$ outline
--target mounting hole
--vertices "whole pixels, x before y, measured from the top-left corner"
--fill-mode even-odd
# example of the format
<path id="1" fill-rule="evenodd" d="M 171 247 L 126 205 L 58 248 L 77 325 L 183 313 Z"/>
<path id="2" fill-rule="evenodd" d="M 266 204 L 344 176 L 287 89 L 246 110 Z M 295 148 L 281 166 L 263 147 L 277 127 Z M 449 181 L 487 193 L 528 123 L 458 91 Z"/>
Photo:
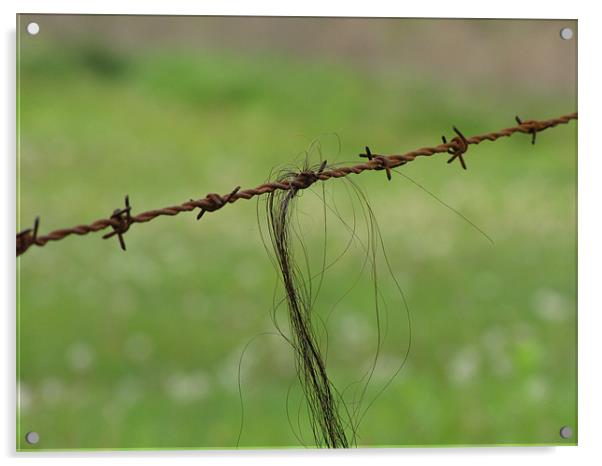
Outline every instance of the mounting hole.
<path id="1" fill-rule="evenodd" d="M 33 431 L 26 433 L 25 438 L 26 442 L 33 445 L 37 444 L 39 442 L 40 438 L 38 433 L 34 431 Z"/>
<path id="2" fill-rule="evenodd" d="M 573 433 L 572 428 L 568 426 L 562 426 L 559 432 L 561 438 L 566 439 L 568 439 L 572 437 Z"/>
<path id="3" fill-rule="evenodd" d="M 40 29 L 39 24 L 35 22 L 32 22 L 28 24 L 26 28 L 28 33 L 31 35 L 36 35 L 38 34 Z"/>
<path id="4" fill-rule="evenodd" d="M 560 37 L 564 40 L 571 40 L 573 37 L 573 31 L 571 28 L 565 27 L 560 30 Z"/>

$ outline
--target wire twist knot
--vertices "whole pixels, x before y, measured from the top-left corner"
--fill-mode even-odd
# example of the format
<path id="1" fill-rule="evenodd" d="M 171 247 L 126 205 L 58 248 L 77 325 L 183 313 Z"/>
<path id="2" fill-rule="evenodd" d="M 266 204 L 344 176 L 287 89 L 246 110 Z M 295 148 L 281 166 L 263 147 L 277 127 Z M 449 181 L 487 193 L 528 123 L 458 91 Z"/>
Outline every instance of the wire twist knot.
<path id="1" fill-rule="evenodd" d="M 18 233 L 16 237 L 16 251 L 17 257 L 25 252 L 26 252 L 29 247 L 34 244 L 38 244 L 37 242 L 37 238 L 39 223 L 39 217 L 36 217 L 34 223 L 33 229 L 29 228 Z"/>
<path id="2" fill-rule="evenodd" d="M 448 164 L 452 162 L 457 158 L 460 162 L 463 169 L 466 170 L 467 168 L 463 155 L 465 154 L 469 146 L 469 142 L 459 130 L 453 125 L 453 129 L 457 136 L 450 140 L 451 147 L 448 148 L 447 152 L 453 156 L 447 161 Z M 442 140 L 444 144 L 448 144 L 445 136 L 442 136 Z"/>
<path id="3" fill-rule="evenodd" d="M 379 164 L 373 169 L 378 170 L 385 170 L 387 178 L 390 182 L 391 178 L 391 161 L 388 157 L 381 155 L 372 154 L 370 149 L 367 145 L 365 148 L 366 152 L 358 155 L 363 158 L 368 158 L 369 161 L 374 161 Z"/>
<path id="4" fill-rule="evenodd" d="M 294 178 L 291 182 L 291 187 L 294 187 L 296 189 L 305 189 L 309 187 L 313 184 L 318 181 L 320 176 L 324 170 L 327 164 L 327 160 L 323 160 L 319 168 L 315 170 L 310 169 L 299 172 Z"/>
<path id="5" fill-rule="evenodd" d="M 536 141 L 536 137 L 537 133 L 541 128 L 540 123 L 534 120 L 527 120 L 523 121 L 519 116 L 515 116 L 516 122 L 522 127 L 527 130 L 527 133 L 532 135 L 532 140 L 531 142 L 533 146 Z"/>
<path id="6" fill-rule="evenodd" d="M 242 187 L 238 186 L 228 194 L 224 196 L 222 196 L 216 193 L 211 193 L 207 194 L 206 199 L 210 204 L 201 206 L 201 210 L 197 216 L 197 220 L 200 220 L 206 211 L 212 212 L 221 208 L 229 202 L 233 202 L 235 199 L 234 197 Z"/>
<path id="7" fill-rule="evenodd" d="M 112 225 L 113 231 L 104 235 L 102 238 L 107 239 L 113 236 L 117 235 L 119 240 L 120 246 L 123 251 L 126 251 L 126 246 L 124 241 L 123 234 L 127 232 L 132 222 L 131 211 L 128 194 L 125 197 L 125 208 L 121 209 L 115 209 L 110 218 L 111 220 L 115 221 Z"/>

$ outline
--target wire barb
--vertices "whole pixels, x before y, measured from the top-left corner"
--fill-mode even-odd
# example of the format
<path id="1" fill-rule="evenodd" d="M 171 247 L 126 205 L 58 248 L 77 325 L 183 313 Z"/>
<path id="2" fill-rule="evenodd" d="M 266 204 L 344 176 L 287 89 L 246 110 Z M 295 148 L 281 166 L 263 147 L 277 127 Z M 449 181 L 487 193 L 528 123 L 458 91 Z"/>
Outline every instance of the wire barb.
<path id="1" fill-rule="evenodd" d="M 320 175 L 322 174 L 327 164 L 327 160 L 323 160 L 317 170 L 308 169 L 301 171 L 295 175 L 293 179 L 289 183 L 291 189 L 296 190 L 309 188 L 312 185 L 319 180 Z"/>
<path id="2" fill-rule="evenodd" d="M 205 199 L 209 201 L 209 205 L 201 206 L 201 210 L 197 216 L 197 220 L 200 220 L 202 218 L 206 211 L 212 212 L 219 209 L 227 203 L 236 201 L 236 195 L 241 188 L 241 186 L 238 186 L 228 194 L 224 196 L 214 193 L 209 193 Z"/>
<path id="3" fill-rule="evenodd" d="M 452 162 L 457 158 L 460 162 L 463 169 L 466 170 L 467 166 L 463 157 L 468 148 L 469 144 L 468 140 L 464 136 L 458 129 L 457 127 L 453 126 L 453 130 L 458 135 L 449 142 L 452 146 L 448 148 L 447 152 L 453 156 L 447 161 L 448 164 Z M 442 136 L 442 140 L 444 144 L 448 144 L 445 136 Z"/>
<path id="4" fill-rule="evenodd" d="M 327 164 L 327 159 L 323 160 L 318 170 L 317 175 L 318 176 L 323 172 Z"/>
<path id="5" fill-rule="evenodd" d="M 37 237 L 40 219 L 38 215 L 34 221 L 33 229 L 29 228 L 18 233 L 16 237 L 16 250 L 17 256 L 22 254 L 32 245 L 37 243 Z"/>
<path id="6" fill-rule="evenodd" d="M 531 140 L 532 145 L 534 145 L 536 141 L 536 136 L 539 129 L 538 127 L 540 123 L 534 120 L 530 120 L 522 121 L 520 117 L 518 115 L 514 117 L 516 121 L 521 127 L 526 127 L 528 133 L 532 134 L 532 142 Z"/>
<path id="7" fill-rule="evenodd" d="M 125 209 L 115 209 L 111 217 L 111 219 L 117 222 L 111 224 L 113 231 L 104 235 L 103 234 L 103 239 L 107 239 L 113 236 L 117 235 L 122 250 L 126 252 L 126 247 L 123 235 L 129 228 L 132 222 L 131 211 L 128 194 L 125 197 Z"/>
<path id="8" fill-rule="evenodd" d="M 373 156 L 369 147 L 367 146 L 366 145 L 365 150 L 366 152 L 358 155 L 363 158 L 368 158 L 369 161 L 372 161 L 373 157 Z"/>
<path id="9" fill-rule="evenodd" d="M 379 164 L 373 169 L 378 170 L 385 170 L 388 181 L 392 180 L 391 171 L 392 166 L 391 161 L 388 157 L 381 155 L 373 154 L 368 146 L 365 147 L 366 152 L 358 155 L 363 158 L 368 158 L 369 162 L 375 161 Z"/>

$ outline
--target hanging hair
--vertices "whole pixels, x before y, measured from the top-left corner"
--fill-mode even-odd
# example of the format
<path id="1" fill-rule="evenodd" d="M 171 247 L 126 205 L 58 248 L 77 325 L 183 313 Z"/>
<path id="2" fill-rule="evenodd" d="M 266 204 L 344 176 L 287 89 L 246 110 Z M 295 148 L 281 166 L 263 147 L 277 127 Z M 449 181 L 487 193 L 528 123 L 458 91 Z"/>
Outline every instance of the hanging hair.
<path id="1" fill-rule="evenodd" d="M 316 447 L 345 448 L 355 445 L 357 440 L 357 428 L 367 409 L 363 404 L 376 367 L 382 344 L 380 314 L 382 297 L 376 281 L 376 250 L 382 246 L 374 216 L 366 198 L 358 187 L 349 179 L 342 180 L 352 205 L 352 224 L 347 222 L 334 203 L 327 202 L 323 186 L 321 190 L 315 190 L 313 185 L 319 182 L 319 174 L 326 168 L 326 161 L 310 168 L 307 153 L 302 169 L 283 171 L 275 179 L 280 182 L 288 183 L 290 189 L 271 192 L 265 199 L 265 211 L 269 241 L 263 241 L 278 272 L 284 294 L 283 298 L 275 302 L 272 317 L 276 329 L 293 350 L 297 378 L 302 391 L 309 425 Z M 318 305 L 317 299 L 326 271 L 345 255 L 357 242 L 365 254 L 363 264 L 356 280 L 343 296 L 347 295 L 358 283 L 368 267 L 371 271 L 372 289 L 374 293 L 376 330 L 376 349 L 365 374 L 339 391 L 327 372 L 328 338 L 327 321 L 342 298 L 333 306 L 325 320 L 317 311 Z M 311 248 L 304 243 L 301 222 L 297 222 L 296 207 L 302 191 L 309 191 L 317 195 L 321 203 L 324 222 L 324 249 L 319 272 L 312 275 L 310 263 Z M 326 224 L 328 215 L 334 215 L 351 236 L 338 256 L 330 263 L 326 264 Z M 360 238 L 356 231 L 357 218 L 354 205 L 359 201 L 366 226 L 367 239 Z M 389 384 L 404 364 L 409 351 L 409 340 L 401 352 L 403 357 L 398 369 L 384 385 Z M 276 312 L 283 304 L 286 309 L 286 329 L 276 317 Z M 300 424 L 295 436 L 303 443 Z M 384 386 L 369 402 L 368 407 L 385 388 Z M 409 313 L 404 301 L 403 312 Z M 400 294 L 402 289 L 396 284 Z M 296 252 L 302 256 L 296 258 Z"/>
<path id="2" fill-rule="evenodd" d="M 387 256 L 376 218 L 366 194 L 350 178 L 341 178 L 351 204 L 351 217 L 340 212 L 335 202 L 327 202 L 323 184 L 318 191 L 314 186 L 320 183 L 319 175 L 326 167 L 326 162 L 310 167 L 308 161 L 309 155 L 306 151 L 302 169 L 282 171 L 274 180 L 287 184 L 290 188 L 269 193 L 264 200 L 267 223 L 268 242 L 261 227 L 261 216 L 258 209 L 260 231 L 266 248 L 278 272 L 283 291 L 283 297 L 274 301 L 272 319 L 278 333 L 293 350 L 296 376 L 303 395 L 309 425 L 316 447 L 345 448 L 357 445 L 359 425 L 375 401 L 393 381 L 407 362 L 412 342 L 412 331 L 410 313 L 404 294 Z M 374 351 L 362 376 L 339 390 L 334 384 L 327 370 L 328 340 L 327 323 L 338 303 L 359 284 L 367 270 L 369 274 L 376 335 Z M 398 364 L 389 369 L 388 376 L 378 387 L 368 388 L 375 384 L 374 376 L 389 328 L 388 306 L 383 291 L 377 263 L 382 255 L 384 259 L 384 267 L 394 286 L 400 305 L 393 307 L 407 323 L 407 339 L 393 339 Z M 364 259 L 357 277 L 332 308 L 325 319 L 318 313 L 318 294 L 323 284 L 325 272 L 354 247 L 363 250 Z M 324 224 L 324 249 L 319 272 L 312 275 L 309 262 L 312 248 L 305 245 L 296 207 L 302 192 L 306 191 L 316 194 L 321 201 Z M 328 215 L 335 217 L 350 235 L 350 239 L 331 263 L 326 262 L 326 224 Z M 489 241 L 494 241 L 473 222 L 408 176 L 394 170 L 465 221 Z M 297 433 L 290 419 L 287 394 L 287 414 L 294 434 L 301 443 L 305 444 L 299 420 Z M 286 329 L 277 318 L 276 310 L 286 308 Z M 366 225 L 365 236 L 357 231 L 358 223 Z"/>
<path id="3" fill-rule="evenodd" d="M 312 295 L 295 260 L 291 243 L 291 215 L 299 189 L 292 184 L 289 190 L 271 192 L 267 199 L 267 214 L 270 237 L 284 288 L 290 328 L 289 342 L 294 352 L 296 369 L 300 383 L 303 389 L 310 417 L 310 422 L 316 444 L 331 448 L 348 447 L 349 443 L 339 412 L 339 402 L 327 373 L 322 351 L 319 345 L 312 318 Z M 324 162 L 317 171 L 307 169 L 297 174 L 285 174 L 279 181 L 304 180 L 308 183 L 315 182 L 318 173 L 325 168 Z"/>

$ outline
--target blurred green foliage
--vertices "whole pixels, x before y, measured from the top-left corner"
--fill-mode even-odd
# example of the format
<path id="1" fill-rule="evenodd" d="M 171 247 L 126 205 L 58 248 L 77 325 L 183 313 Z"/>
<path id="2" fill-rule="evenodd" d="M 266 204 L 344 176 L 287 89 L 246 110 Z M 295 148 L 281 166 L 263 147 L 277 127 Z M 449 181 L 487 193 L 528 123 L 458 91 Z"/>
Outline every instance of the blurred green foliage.
<path id="1" fill-rule="evenodd" d="M 575 110 L 575 98 L 558 95 L 532 97 L 519 89 L 511 95 L 492 92 L 489 83 L 465 88 L 402 68 L 390 72 L 367 71 L 339 63 L 278 55 L 186 50 L 131 53 L 93 44 L 43 43 L 27 36 L 20 38 L 18 91 L 19 159 L 19 223 L 24 229 L 40 214 L 42 232 L 106 217 L 129 194 L 135 212 L 177 203 L 212 192 L 225 193 L 238 184 L 249 187 L 263 182 L 274 168 L 303 163 L 306 149 L 315 141 L 331 164 L 353 160 L 367 143 L 376 152 L 392 153 L 434 144 L 456 124 L 467 136 L 513 125 L 513 117 L 548 118 Z M 301 446 L 288 423 L 305 425 L 305 442 L 312 443 L 302 414 L 290 349 L 274 335 L 270 314 L 277 277 L 258 234 L 257 217 L 263 215 L 262 205 L 242 201 L 195 222 L 193 214 L 164 218 L 134 228 L 125 236 L 129 251 L 123 254 L 115 240 L 102 241 L 99 234 L 73 238 L 31 250 L 19 259 L 18 368 L 19 383 L 18 442 L 19 449 L 110 448 L 227 448 L 235 446 L 242 418 L 238 386 L 239 361 L 244 410 L 241 448 Z M 419 159 L 401 170 L 466 216 L 495 239 L 494 245 L 423 190 L 398 175 L 388 184 L 383 173 L 367 173 L 352 179 L 366 191 L 380 225 L 389 260 L 407 298 L 412 320 L 413 344 L 409 361 L 385 392 L 371 405 L 358 430 L 358 445 L 563 444 L 557 433 L 562 425 L 576 426 L 576 123 L 542 133 L 533 148 L 527 135 L 473 147 L 467 154 L 468 172 L 441 157 Z M 329 366 L 341 389 L 360 377 L 373 355 L 376 330 L 369 275 L 336 307 L 329 324 Z M 409 336 L 403 309 L 381 257 L 380 285 L 387 302 L 388 334 L 371 397 L 399 363 Z M 326 314 L 360 271 L 365 251 L 355 242 L 348 255 L 327 272 L 315 312 Z M 306 192 L 299 200 L 299 221 L 317 261 L 324 245 L 319 197 Z M 342 250 L 350 234 L 329 210 L 327 251 L 331 260 Z M 345 221 L 354 218 L 343 181 L 325 183 L 326 199 L 337 198 Z M 41 443 L 32 447 L 21 440 L 30 429 L 40 433 Z M 310 153 L 313 164 L 319 159 L 315 143 Z M 362 229 L 359 205 L 355 205 L 359 233 Z"/>

